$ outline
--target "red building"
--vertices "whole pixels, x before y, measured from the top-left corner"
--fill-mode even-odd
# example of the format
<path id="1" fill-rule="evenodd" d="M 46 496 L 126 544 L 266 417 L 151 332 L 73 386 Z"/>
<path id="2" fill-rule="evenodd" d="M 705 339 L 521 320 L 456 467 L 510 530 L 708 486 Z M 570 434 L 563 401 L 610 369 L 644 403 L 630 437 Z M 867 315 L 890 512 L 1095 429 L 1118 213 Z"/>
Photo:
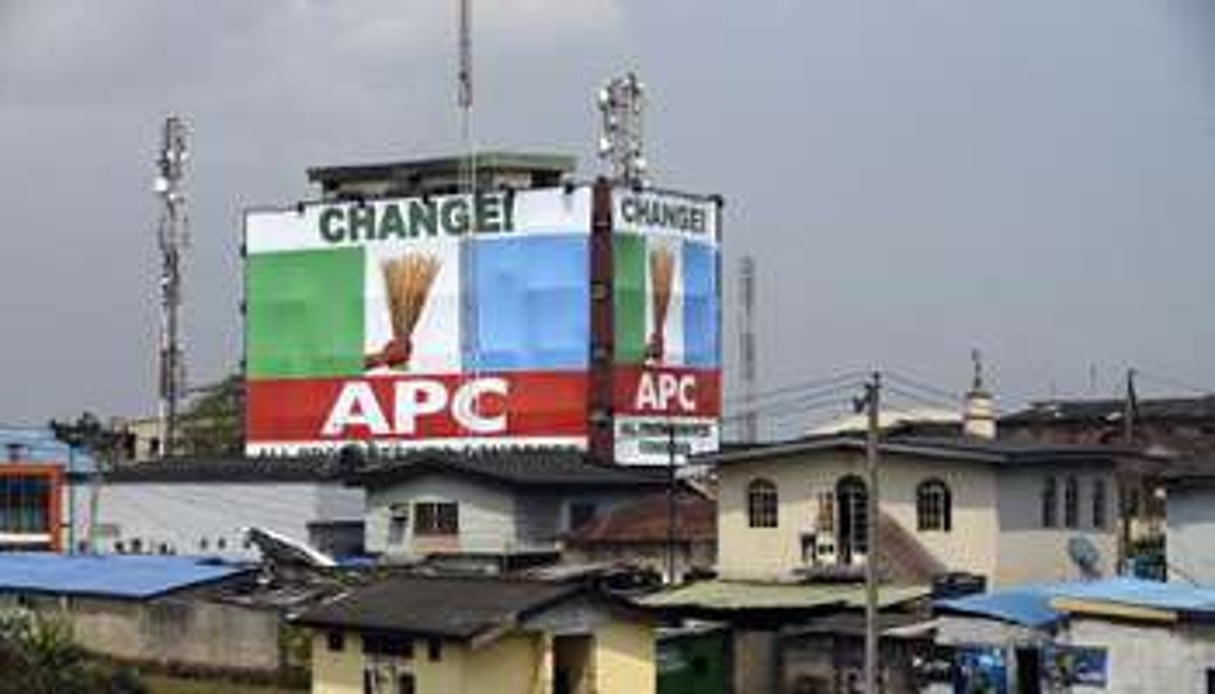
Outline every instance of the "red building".
<path id="1" fill-rule="evenodd" d="M 0 464 L 0 551 L 43 551 L 58 552 L 61 548 L 61 538 L 63 471 L 61 466 L 55 464 L 15 462 Z"/>

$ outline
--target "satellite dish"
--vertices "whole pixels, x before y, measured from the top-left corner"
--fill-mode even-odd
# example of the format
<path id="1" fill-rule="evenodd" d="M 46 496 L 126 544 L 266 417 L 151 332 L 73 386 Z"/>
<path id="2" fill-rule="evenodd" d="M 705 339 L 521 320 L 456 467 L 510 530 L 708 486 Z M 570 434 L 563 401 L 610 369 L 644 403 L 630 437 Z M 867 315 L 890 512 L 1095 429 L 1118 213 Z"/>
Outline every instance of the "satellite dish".
<path id="1" fill-rule="evenodd" d="M 1100 551 L 1089 538 L 1082 536 L 1073 536 L 1068 540 L 1067 547 L 1068 556 L 1086 578 L 1096 578 L 1100 576 L 1099 566 L 1100 560 Z"/>

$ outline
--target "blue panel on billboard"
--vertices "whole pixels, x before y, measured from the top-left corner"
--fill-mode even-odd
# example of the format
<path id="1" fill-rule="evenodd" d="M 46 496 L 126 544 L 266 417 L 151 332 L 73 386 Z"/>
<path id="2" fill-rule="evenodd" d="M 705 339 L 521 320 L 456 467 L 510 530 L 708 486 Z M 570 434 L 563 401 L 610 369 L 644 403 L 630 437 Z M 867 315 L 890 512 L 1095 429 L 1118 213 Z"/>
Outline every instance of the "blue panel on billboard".
<path id="1" fill-rule="evenodd" d="M 686 365 L 692 367 L 712 368 L 718 366 L 717 290 L 715 285 L 716 265 L 714 249 L 707 245 L 692 243 L 683 243 L 684 304 L 684 360 Z"/>
<path id="2" fill-rule="evenodd" d="M 471 363 L 465 368 L 488 370 L 583 369 L 589 364 L 589 247 L 586 235 L 530 235 L 511 238 L 479 239 L 470 249 L 472 256 L 465 261 L 476 298 L 475 342 L 469 349 Z"/>

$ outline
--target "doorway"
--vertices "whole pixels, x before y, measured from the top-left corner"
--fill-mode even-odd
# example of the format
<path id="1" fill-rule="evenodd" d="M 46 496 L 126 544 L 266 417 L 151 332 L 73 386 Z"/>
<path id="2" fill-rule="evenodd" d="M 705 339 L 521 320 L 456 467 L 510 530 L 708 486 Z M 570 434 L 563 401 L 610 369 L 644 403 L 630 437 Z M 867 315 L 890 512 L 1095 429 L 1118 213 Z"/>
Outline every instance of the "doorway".
<path id="1" fill-rule="evenodd" d="M 593 690 L 592 655 L 593 641 L 591 635 L 562 635 L 553 637 L 552 646 L 552 668 L 553 694 L 588 694 Z"/>
<path id="2" fill-rule="evenodd" d="M 838 510 L 838 536 L 837 541 L 839 564 L 850 565 L 856 561 L 856 555 L 863 555 L 867 552 L 868 512 L 868 497 L 865 483 L 856 475 L 850 475 L 840 479 L 836 486 L 836 506 Z"/>

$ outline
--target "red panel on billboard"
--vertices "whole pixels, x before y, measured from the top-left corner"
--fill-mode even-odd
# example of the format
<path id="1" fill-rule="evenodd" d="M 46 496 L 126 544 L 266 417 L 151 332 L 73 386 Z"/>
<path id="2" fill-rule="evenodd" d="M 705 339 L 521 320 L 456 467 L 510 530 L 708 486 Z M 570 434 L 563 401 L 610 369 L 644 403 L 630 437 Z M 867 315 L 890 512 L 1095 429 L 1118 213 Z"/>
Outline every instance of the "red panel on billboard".
<path id="1" fill-rule="evenodd" d="M 639 366 L 617 366 L 614 372 L 613 383 L 614 410 L 619 415 L 656 415 L 678 417 L 717 417 L 720 411 L 720 372 L 715 369 L 682 368 L 674 367 L 651 367 Z"/>
<path id="2" fill-rule="evenodd" d="M 431 439 L 542 437 L 582 437 L 586 435 L 586 374 L 582 372 L 505 372 L 497 373 L 428 375 L 393 375 L 350 378 L 265 380 L 248 382 L 248 440 L 283 443 L 332 442 L 355 440 L 403 441 Z"/>

